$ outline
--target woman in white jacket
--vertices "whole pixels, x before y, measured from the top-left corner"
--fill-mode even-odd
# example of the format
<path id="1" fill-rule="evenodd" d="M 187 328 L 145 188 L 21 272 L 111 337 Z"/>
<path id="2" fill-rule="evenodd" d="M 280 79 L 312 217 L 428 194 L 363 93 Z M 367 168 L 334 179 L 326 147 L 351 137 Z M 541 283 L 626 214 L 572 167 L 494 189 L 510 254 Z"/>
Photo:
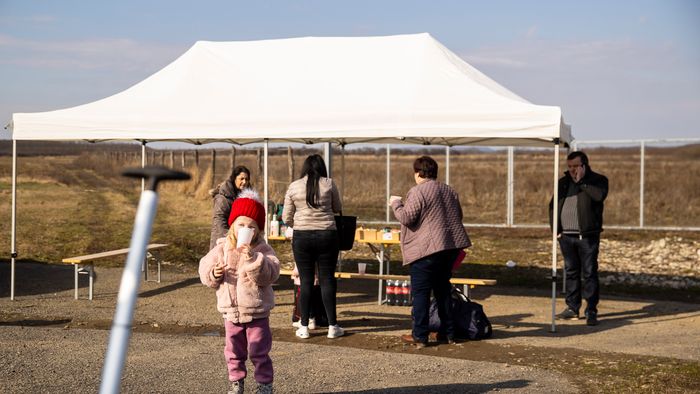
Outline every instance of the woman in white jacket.
<path id="1" fill-rule="evenodd" d="M 328 178 L 325 164 L 320 155 L 315 154 L 307 157 L 302 167 L 301 178 L 291 183 L 286 193 L 282 218 L 284 222 L 293 228 L 292 249 L 299 273 L 301 286 L 299 302 L 301 313 L 300 325 L 295 334 L 302 339 L 309 338 L 309 321 L 311 298 L 315 275 L 317 271 L 323 301 L 328 319 L 328 338 L 336 338 L 344 334 L 344 330 L 336 324 L 336 294 L 337 288 L 335 272 L 339 250 L 338 238 L 334 214 L 343 210 L 338 190 L 332 179 Z"/>

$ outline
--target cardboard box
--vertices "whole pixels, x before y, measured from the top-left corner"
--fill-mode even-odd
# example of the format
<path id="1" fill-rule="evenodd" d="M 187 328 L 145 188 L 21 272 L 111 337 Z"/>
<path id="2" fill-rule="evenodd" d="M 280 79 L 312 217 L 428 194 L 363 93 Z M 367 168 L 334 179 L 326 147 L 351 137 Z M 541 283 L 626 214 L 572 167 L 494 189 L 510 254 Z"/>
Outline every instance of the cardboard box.
<path id="1" fill-rule="evenodd" d="M 375 229 L 357 229 L 356 232 L 356 239 L 359 240 L 368 240 L 375 241 L 377 236 L 377 230 Z"/>
<path id="2" fill-rule="evenodd" d="M 399 241 L 400 239 L 400 233 L 395 231 L 388 232 L 379 231 L 376 235 L 376 240 L 379 241 Z"/>

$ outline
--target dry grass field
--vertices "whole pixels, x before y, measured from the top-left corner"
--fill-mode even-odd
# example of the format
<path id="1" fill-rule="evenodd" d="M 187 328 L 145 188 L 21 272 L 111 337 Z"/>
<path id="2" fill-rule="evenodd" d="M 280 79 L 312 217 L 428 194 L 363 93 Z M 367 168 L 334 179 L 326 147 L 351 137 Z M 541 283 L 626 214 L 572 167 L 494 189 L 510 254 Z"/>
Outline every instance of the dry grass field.
<path id="1" fill-rule="evenodd" d="M 17 248 L 20 259 L 54 263 L 65 257 L 120 248 L 128 245 L 141 183 L 118 175 L 124 167 L 140 166 L 140 146 L 120 144 L 59 144 L 19 143 Z M 157 151 L 149 149 L 148 163 L 180 168 L 185 161 L 185 170 L 194 176 L 189 182 L 163 184 L 152 241 L 174 244 L 165 255 L 172 265 L 192 268 L 206 251 L 209 237 L 211 200 L 207 193 L 213 184 L 225 179 L 231 167 L 231 150 L 220 150 L 212 173 L 211 150 L 199 150 L 197 166 L 193 151 Z M 700 226 L 700 145 L 646 149 L 645 224 L 653 226 Z M 455 150 L 451 152 L 450 184 L 459 192 L 466 223 L 504 224 L 506 220 L 506 152 L 502 150 Z M 470 250 L 470 276 L 494 276 L 506 284 L 509 279 L 487 265 L 499 265 L 509 259 L 518 261 L 524 269 L 536 269 L 531 276 L 545 281 L 551 245 L 546 229 L 496 229 L 473 227 L 468 229 L 476 245 Z M 346 214 L 357 215 L 360 221 L 381 221 L 385 220 L 386 154 L 384 149 L 366 149 L 334 154 L 334 177 L 342 192 Z M 606 203 L 605 224 L 636 226 L 639 219 L 639 151 L 635 149 L 600 149 L 587 149 L 593 169 L 607 175 L 610 180 L 610 194 Z M 546 224 L 553 175 L 551 150 L 515 150 L 515 224 Z M 313 148 L 294 148 L 292 166 L 287 148 L 272 148 L 269 159 L 270 201 L 281 204 L 289 181 L 296 178 L 305 157 L 311 152 L 320 152 L 320 145 Z M 406 150 L 394 146 L 391 157 L 391 194 L 404 195 L 413 184 L 411 161 L 420 154 L 430 154 L 441 164 L 440 179 L 444 180 L 444 149 Z M 0 150 L 0 230 L 3 261 L 10 253 L 10 205 L 11 161 L 6 140 Z M 620 231 L 605 231 L 610 242 L 627 242 L 638 249 L 661 237 L 678 241 L 696 249 L 700 236 L 697 232 Z M 262 192 L 261 150 L 236 148 L 235 163 L 250 167 L 254 186 Z M 700 278 L 700 255 L 686 257 L 691 260 L 684 275 Z M 627 270 L 626 266 L 613 266 L 621 260 L 604 255 L 602 269 L 620 272 Z M 367 251 L 356 248 L 345 257 L 351 259 L 371 259 Z M 282 255 L 289 252 L 289 245 L 276 245 Z M 563 154 L 561 170 L 566 168 Z"/>

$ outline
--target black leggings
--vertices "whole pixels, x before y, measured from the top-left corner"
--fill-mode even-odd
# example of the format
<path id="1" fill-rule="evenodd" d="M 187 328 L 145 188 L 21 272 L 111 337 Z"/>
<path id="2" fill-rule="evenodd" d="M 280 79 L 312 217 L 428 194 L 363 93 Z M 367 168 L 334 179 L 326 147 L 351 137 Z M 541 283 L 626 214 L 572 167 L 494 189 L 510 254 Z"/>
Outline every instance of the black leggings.
<path id="1" fill-rule="evenodd" d="M 328 325 L 337 325 L 336 314 L 336 298 L 337 286 L 335 272 L 339 250 L 337 232 L 336 230 L 294 230 L 292 241 L 293 252 L 300 278 L 300 296 L 299 303 L 302 326 L 308 326 L 312 293 L 316 271 L 318 266 L 318 277 L 321 290 L 322 298 L 328 319 Z"/>

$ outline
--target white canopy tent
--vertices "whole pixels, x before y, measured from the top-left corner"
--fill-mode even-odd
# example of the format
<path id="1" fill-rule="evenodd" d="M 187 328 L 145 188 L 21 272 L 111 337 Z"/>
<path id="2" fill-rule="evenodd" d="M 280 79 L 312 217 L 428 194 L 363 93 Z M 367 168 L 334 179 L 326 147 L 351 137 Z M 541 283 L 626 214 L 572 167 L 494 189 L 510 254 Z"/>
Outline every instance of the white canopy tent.
<path id="1" fill-rule="evenodd" d="M 13 142 L 12 263 L 12 297 L 14 297 L 16 140 L 89 140 L 185 141 L 198 144 L 217 141 L 241 144 L 278 141 L 309 143 L 326 142 L 344 145 L 350 143 L 402 143 L 428 145 L 554 146 L 554 195 L 557 191 L 559 145 L 571 142 L 570 128 L 565 124 L 559 107 L 535 105 L 511 92 L 465 62 L 428 33 L 380 37 L 312 37 L 244 42 L 198 42 L 174 62 L 127 90 L 94 102 L 66 109 L 39 113 L 15 113 L 10 124 Z M 553 232 L 552 263 L 552 313 L 554 317 L 556 262 L 556 236 Z"/>

